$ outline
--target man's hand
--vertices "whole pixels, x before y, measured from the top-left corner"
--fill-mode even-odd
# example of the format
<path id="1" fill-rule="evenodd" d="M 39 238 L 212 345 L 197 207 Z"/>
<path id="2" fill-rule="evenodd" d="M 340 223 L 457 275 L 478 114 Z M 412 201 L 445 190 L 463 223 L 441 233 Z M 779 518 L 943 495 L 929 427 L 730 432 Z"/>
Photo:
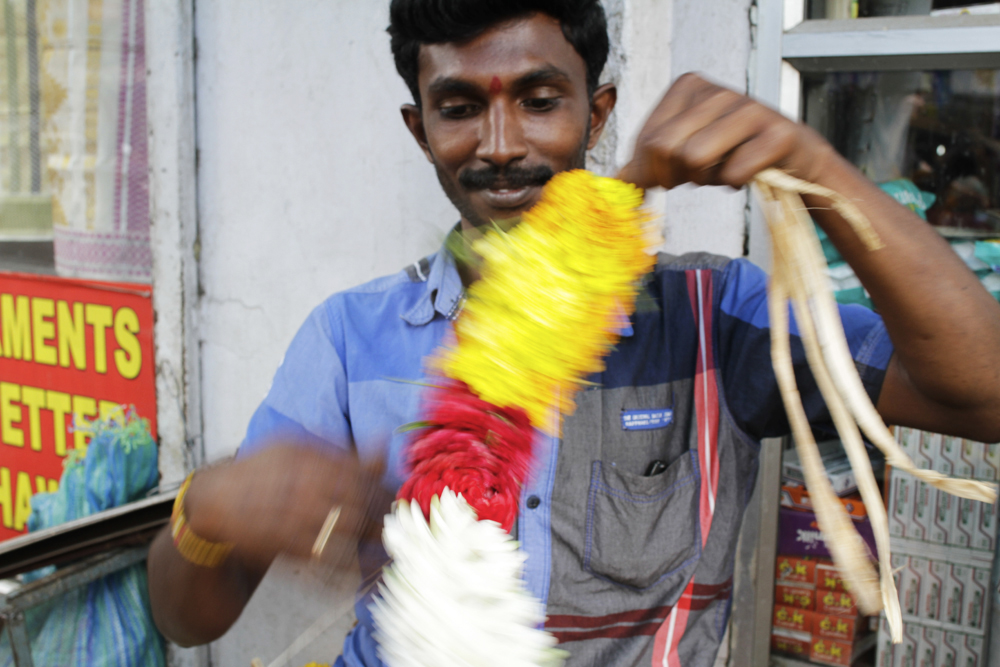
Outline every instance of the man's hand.
<path id="1" fill-rule="evenodd" d="M 197 567 L 183 558 L 173 545 L 168 529 L 161 532 L 151 547 L 148 562 L 150 600 L 156 625 L 167 637 L 181 645 L 204 644 L 221 636 L 237 619 L 269 566 L 280 552 L 301 559 L 313 558 L 312 548 L 332 508 L 342 508 L 334 530 L 318 560 L 331 571 L 351 564 L 358 542 L 380 543 L 383 516 L 388 512 L 393 496 L 380 486 L 382 465 L 362 466 L 352 455 L 329 455 L 307 447 L 276 446 L 238 461 L 206 469 L 195 474 L 185 498 L 185 510 L 192 532 L 209 541 L 234 543 L 234 551 L 218 568 Z"/>
<path id="2" fill-rule="evenodd" d="M 639 135 L 632 159 L 617 176 L 644 188 L 657 186 L 672 188 L 687 182 L 703 185 L 726 185 L 739 189 L 764 168 L 777 167 L 807 181 L 816 182 L 830 159 L 836 157 L 835 151 L 818 133 L 741 94 L 709 82 L 694 74 L 685 74 L 674 83 L 653 111 Z"/>
<path id="3" fill-rule="evenodd" d="M 279 553 L 305 559 L 310 559 L 313 546 L 328 515 L 334 507 L 341 507 L 341 512 L 326 550 L 339 552 L 338 543 L 381 539 L 382 518 L 388 511 L 393 497 L 380 486 L 382 465 L 364 467 L 352 456 L 332 456 L 306 447 L 278 446 L 236 462 L 205 470 L 195 475 L 185 500 L 187 518 L 194 533 L 210 541 L 234 543 L 236 555 L 253 571 L 264 572 Z"/>

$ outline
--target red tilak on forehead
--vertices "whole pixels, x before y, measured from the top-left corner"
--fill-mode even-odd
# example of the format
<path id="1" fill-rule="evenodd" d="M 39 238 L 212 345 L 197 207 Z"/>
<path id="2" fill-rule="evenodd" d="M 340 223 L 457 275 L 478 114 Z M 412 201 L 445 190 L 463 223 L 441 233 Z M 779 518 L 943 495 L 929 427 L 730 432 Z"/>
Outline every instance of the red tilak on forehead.
<path id="1" fill-rule="evenodd" d="M 490 92 L 494 94 L 501 92 L 503 87 L 501 81 L 498 76 L 493 76 L 490 86 Z"/>

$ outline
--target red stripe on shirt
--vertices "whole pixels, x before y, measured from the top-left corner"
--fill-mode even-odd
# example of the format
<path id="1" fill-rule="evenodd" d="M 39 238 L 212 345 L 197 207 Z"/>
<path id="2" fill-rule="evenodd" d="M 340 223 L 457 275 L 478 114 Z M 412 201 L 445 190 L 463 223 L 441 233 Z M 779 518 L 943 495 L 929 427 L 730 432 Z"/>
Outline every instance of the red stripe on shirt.
<path id="1" fill-rule="evenodd" d="M 689 297 L 698 333 L 698 345 L 694 393 L 697 424 L 699 465 L 701 469 L 701 479 L 699 499 L 699 521 L 703 548 L 707 541 L 713 516 L 718 477 L 718 428 L 719 410 L 713 346 L 713 274 L 711 270 L 687 270 L 686 275 Z M 680 667 L 678 648 L 687 626 L 689 611 L 703 607 L 694 603 L 695 585 L 693 577 L 676 607 L 655 634 L 652 667 Z M 705 606 L 712 601 L 704 601 Z"/>

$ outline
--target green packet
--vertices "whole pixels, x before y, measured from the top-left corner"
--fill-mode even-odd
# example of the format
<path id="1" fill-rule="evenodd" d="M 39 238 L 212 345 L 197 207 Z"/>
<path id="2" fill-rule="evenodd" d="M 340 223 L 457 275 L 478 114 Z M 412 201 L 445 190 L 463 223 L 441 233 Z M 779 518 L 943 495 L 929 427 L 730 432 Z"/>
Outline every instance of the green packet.
<path id="1" fill-rule="evenodd" d="M 923 219 L 927 220 L 926 211 L 936 202 L 936 195 L 920 190 L 911 180 L 903 178 L 879 184 L 880 188 L 895 199 L 899 203 L 909 208 Z"/>

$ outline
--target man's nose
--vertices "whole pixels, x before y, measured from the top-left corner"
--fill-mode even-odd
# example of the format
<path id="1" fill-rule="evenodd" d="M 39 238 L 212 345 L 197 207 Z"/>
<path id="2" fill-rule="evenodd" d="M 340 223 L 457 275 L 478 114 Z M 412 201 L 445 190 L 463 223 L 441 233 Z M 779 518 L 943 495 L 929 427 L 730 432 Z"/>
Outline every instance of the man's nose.
<path id="1" fill-rule="evenodd" d="M 482 133 L 476 155 L 479 159 L 499 167 L 503 167 L 515 160 L 524 158 L 527 154 L 527 148 L 516 110 L 510 108 L 506 101 L 496 101 L 490 105 L 488 112 L 485 116 L 483 124 Z"/>

